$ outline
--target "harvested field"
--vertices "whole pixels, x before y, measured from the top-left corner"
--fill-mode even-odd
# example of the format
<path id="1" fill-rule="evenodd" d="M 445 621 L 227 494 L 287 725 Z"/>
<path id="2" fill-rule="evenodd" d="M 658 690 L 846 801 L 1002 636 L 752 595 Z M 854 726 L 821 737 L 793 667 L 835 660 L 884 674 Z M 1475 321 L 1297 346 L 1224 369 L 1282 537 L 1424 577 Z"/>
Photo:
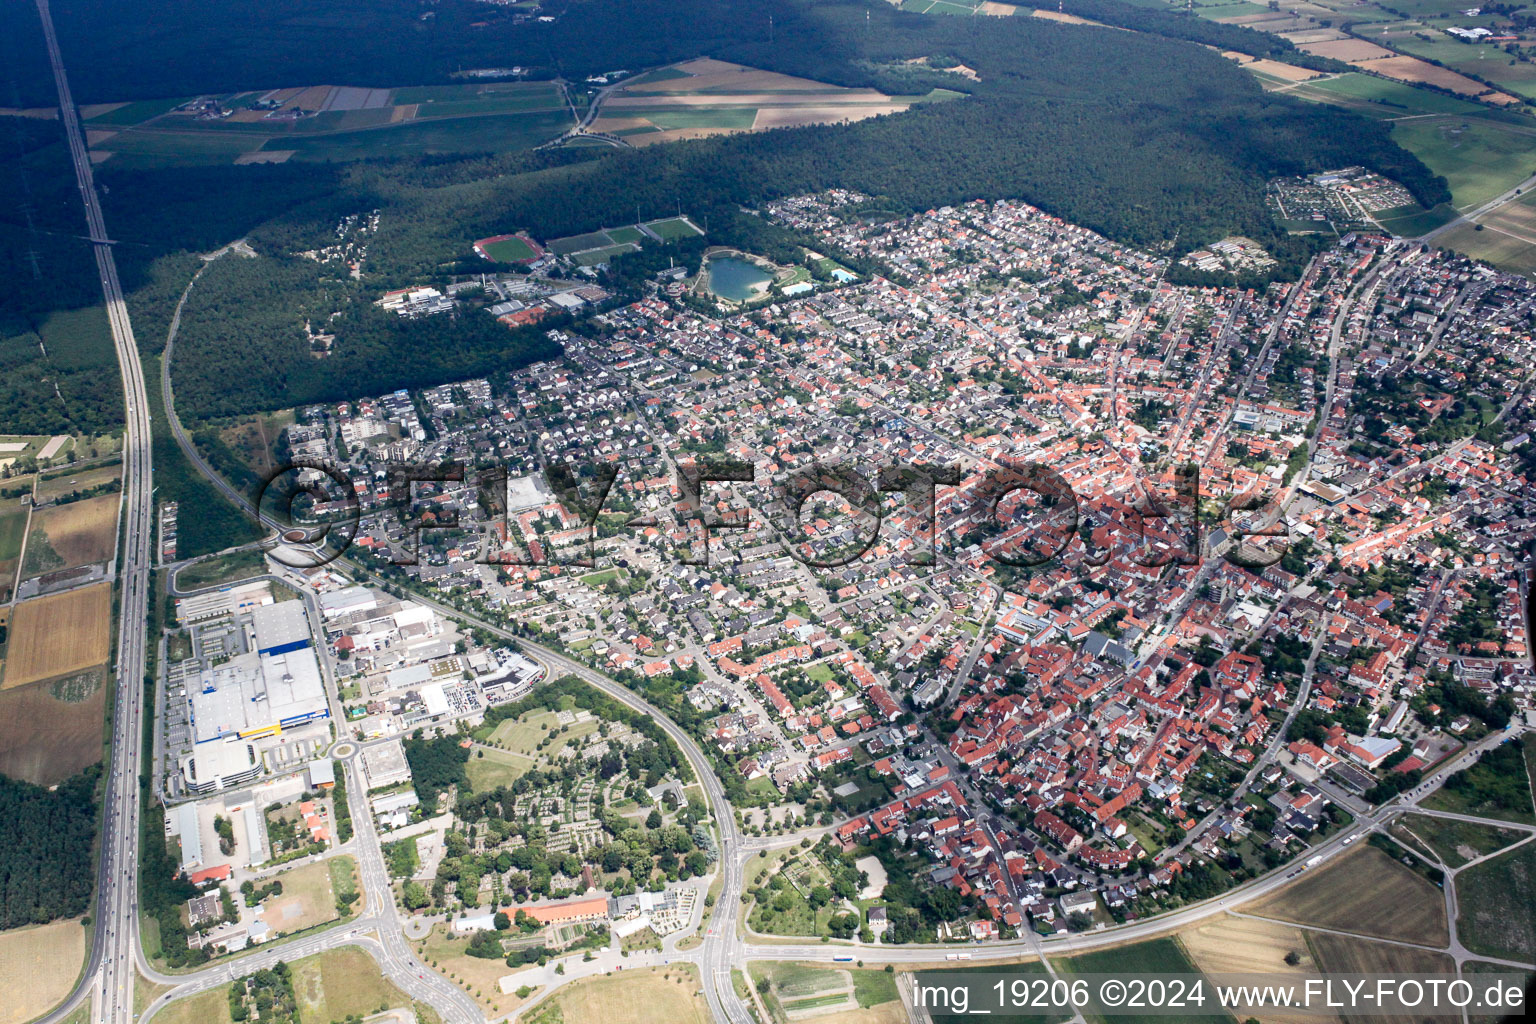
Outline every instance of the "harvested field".
<path id="1" fill-rule="evenodd" d="M 111 604 L 111 584 L 103 583 L 67 592 L 24 601 L 15 607 L 9 635 L 6 674 L 0 689 L 8 690 L 31 683 L 53 679 L 95 667 L 106 662 L 109 652 Z"/>
<path id="2" fill-rule="evenodd" d="M 1430 974 L 1454 977 L 1455 967 L 1452 957 L 1430 951 L 1331 934 L 1314 932 L 1309 934 L 1308 940 L 1320 970 L 1326 974 L 1343 973 L 1378 974 Z M 1404 1015 L 1373 1015 L 1369 1017 L 1345 1017 L 1346 1021 L 1367 1021 L 1388 1024 L 1459 1024 L 1460 1016 L 1433 1016 L 1420 1013 Z"/>
<path id="3" fill-rule="evenodd" d="M 1398 80 L 1408 82 L 1422 82 L 1448 89 L 1461 95 L 1476 96 L 1486 93 L 1482 98 L 1495 103 L 1505 104 L 1517 102 L 1516 98 L 1503 93 L 1491 92 L 1486 85 L 1449 70 L 1413 57 L 1403 56 L 1393 56 L 1380 60 L 1371 60 L 1367 70 Z"/>
<path id="4" fill-rule="evenodd" d="M 641 77 L 617 90 L 605 101 L 590 130 L 619 135 L 634 145 L 769 128 L 845 122 L 907 109 L 910 99 L 895 99 L 872 89 L 851 89 L 701 57 Z"/>
<path id="5" fill-rule="evenodd" d="M 51 682 L 44 682 L 0 691 L 0 774 L 45 786 L 57 784 L 101 759 L 106 695 L 104 667 L 97 667 Z"/>
<path id="6" fill-rule="evenodd" d="M 289 106 L 305 110 L 318 111 L 324 109 L 335 87 L 327 86 L 313 86 L 304 89 L 294 96 Z"/>
<path id="7" fill-rule="evenodd" d="M 1178 933 L 1178 937 L 1197 967 L 1207 974 L 1226 973 L 1264 973 L 1290 975 L 1300 979 L 1315 968 L 1303 930 L 1283 923 L 1222 915 Z M 1311 1014 L 1291 1015 L 1271 1011 L 1264 1013 L 1264 1019 L 1274 1024 L 1313 1021 L 1323 1024 L 1336 1018 Z M 1293 967 L 1285 963 L 1285 956 L 1292 951 L 1300 955 L 1300 962 Z M 1245 1012 L 1255 1012 L 1257 1007 L 1239 1007 L 1238 1017 Z"/>
<path id="8" fill-rule="evenodd" d="M 38 510 L 32 520 L 23 567 L 24 577 L 106 561 L 114 552 L 120 496 L 116 494 L 105 494 L 98 497 Z"/>
<path id="9" fill-rule="evenodd" d="M 0 1005 L 0 1024 L 21 1024 L 43 1014 L 65 998 L 69 993 L 85 959 L 87 930 L 78 919 L 67 919 L 44 925 L 0 932 L 0 990 L 7 992 L 7 997 Z"/>
<path id="10" fill-rule="evenodd" d="M 1018 12 L 1019 7 L 1012 4 L 996 2 L 992 0 L 984 0 L 976 9 L 977 13 L 990 16 L 1012 16 Z"/>
<path id="11" fill-rule="evenodd" d="M 1375 847 L 1364 845 L 1303 876 L 1290 885 L 1241 909 L 1254 915 L 1378 937 L 1443 947 L 1449 940 L 1443 895 L 1434 885 Z"/>
<path id="12" fill-rule="evenodd" d="M 1319 77 L 1323 73 L 1268 59 L 1258 59 L 1243 63 L 1244 69 L 1269 75 L 1290 82 L 1303 82 Z"/>
<path id="13" fill-rule="evenodd" d="M 18 117 L 43 120 L 53 120 L 58 118 L 58 111 L 56 107 L 44 107 L 40 108 L 0 108 L 0 116 L 7 117 Z M 104 106 L 115 107 L 121 104 L 110 104 Z M 90 108 L 82 108 L 82 117 L 85 110 Z"/>
<path id="14" fill-rule="evenodd" d="M 1302 44 L 1298 48 L 1307 53 L 1331 58 L 1351 63 L 1358 63 L 1396 56 L 1394 52 L 1376 44 L 1353 38 L 1347 38 Z"/>
<path id="15" fill-rule="evenodd" d="M 1335 29 L 1329 28 L 1319 28 L 1283 33 L 1281 37 L 1298 46 L 1302 44 L 1332 41 L 1346 38 L 1345 34 Z"/>

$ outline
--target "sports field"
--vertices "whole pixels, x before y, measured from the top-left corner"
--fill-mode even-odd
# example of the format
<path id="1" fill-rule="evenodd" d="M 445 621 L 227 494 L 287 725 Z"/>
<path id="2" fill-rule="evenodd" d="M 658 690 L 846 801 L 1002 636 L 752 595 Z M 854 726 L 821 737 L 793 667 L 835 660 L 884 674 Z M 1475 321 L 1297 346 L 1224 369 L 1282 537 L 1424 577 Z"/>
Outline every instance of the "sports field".
<path id="1" fill-rule="evenodd" d="M 5 677 L 0 683 L 0 689 L 9 689 L 78 672 L 103 664 L 109 655 L 111 599 L 111 584 L 102 583 L 67 592 L 24 601 L 15 607 L 10 625 Z"/>
<path id="2" fill-rule="evenodd" d="M 105 666 L 98 666 L 60 679 L 0 690 L 0 774 L 47 786 L 61 782 L 101 759 L 102 753 L 106 689 L 103 683 Z"/>
<path id="3" fill-rule="evenodd" d="M 527 240 L 517 235 L 499 235 L 476 241 L 473 246 L 477 253 L 491 261 L 505 263 L 514 263 L 537 258 L 540 253 L 538 249 Z"/>
<path id="4" fill-rule="evenodd" d="M 78 919 L 71 918 L 45 925 L 0 931 L 0 992 L 7 993 L 0 1001 L 0 1024 L 21 1024 L 43 1014 L 68 995 L 84 961 L 88 932 Z"/>
<path id="5" fill-rule="evenodd" d="M 1442 946 L 1449 940 L 1442 893 L 1426 879 L 1370 845 L 1362 845 L 1314 870 L 1278 891 L 1242 908 L 1249 914 L 1387 939 Z"/>
<path id="6" fill-rule="evenodd" d="M 33 516 L 29 532 L 23 570 L 24 577 L 106 561 L 113 555 L 116 537 L 117 517 L 121 501 L 118 494 L 105 494 L 97 497 L 39 509 Z"/>

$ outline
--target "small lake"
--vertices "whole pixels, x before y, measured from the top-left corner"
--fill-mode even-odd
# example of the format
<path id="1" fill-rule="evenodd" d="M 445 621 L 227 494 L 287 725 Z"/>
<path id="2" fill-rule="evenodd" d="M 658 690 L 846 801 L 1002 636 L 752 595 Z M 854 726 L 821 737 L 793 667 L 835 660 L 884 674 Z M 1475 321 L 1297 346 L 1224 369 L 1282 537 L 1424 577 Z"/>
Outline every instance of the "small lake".
<path id="1" fill-rule="evenodd" d="M 767 285 L 773 279 L 770 275 L 751 262 L 736 257 L 718 257 L 708 260 L 708 290 L 718 297 L 735 301 L 749 300 L 761 290 L 759 286 Z"/>

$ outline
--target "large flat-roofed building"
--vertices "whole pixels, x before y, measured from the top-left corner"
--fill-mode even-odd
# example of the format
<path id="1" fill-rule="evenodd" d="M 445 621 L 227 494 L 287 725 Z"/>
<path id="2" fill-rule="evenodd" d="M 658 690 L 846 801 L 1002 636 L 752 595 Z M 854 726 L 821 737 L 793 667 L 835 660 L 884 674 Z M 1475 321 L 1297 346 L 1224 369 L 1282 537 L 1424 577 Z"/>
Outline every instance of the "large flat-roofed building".
<path id="1" fill-rule="evenodd" d="M 411 780 L 411 775 L 400 740 L 395 739 L 384 743 L 363 748 L 361 759 L 363 773 L 368 789 L 372 790 Z"/>
<path id="2" fill-rule="evenodd" d="M 203 671 L 188 692 L 190 719 L 195 744 L 200 745 L 231 738 L 249 739 L 260 736 L 280 734 L 283 729 L 330 716 L 320 669 L 314 651 L 306 647 L 284 651 L 279 644 L 276 653 L 252 652 L 234 657 L 226 662 Z"/>
<path id="3" fill-rule="evenodd" d="M 261 774 L 262 766 L 251 742 L 236 739 L 228 742 L 214 742 L 197 745 L 192 752 L 181 756 L 178 761 L 184 784 L 189 791 L 201 794 L 244 785 L 253 781 Z"/>
<path id="4" fill-rule="evenodd" d="M 283 654 L 310 646 L 311 634 L 304 604 L 300 601 L 284 601 L 255 608 L 250 615 L 255 638 L 254 649 L 263 654 Z"/>

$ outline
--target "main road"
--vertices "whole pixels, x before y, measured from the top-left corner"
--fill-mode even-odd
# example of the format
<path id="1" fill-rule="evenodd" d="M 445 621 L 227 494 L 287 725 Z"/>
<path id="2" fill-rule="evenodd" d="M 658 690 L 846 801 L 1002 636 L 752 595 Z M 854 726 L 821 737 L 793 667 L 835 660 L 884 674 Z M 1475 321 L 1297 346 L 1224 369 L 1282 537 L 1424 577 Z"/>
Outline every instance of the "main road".
<path id="1" fill-rule="evenodd" d="M 59 112 L 75 173 L 103 292 L 103 298 L 119 366 L 126 407 L 123 455 L 122 543 L 118 603 L 120 617 L 116 652 L 112 734 L 96 892 L 97 906 L 90 953 L 80 985 L 50 1020 L 66 1015 L 88 998 L 94 1001 L 93 1019 L 111 1024 L 132 1024 L 137 936 L 136 860 L 139 829 L 138 784 L 143 728 L 149 574 L 152 566 L 154 525 L 152 506 L 150 420 L 141 364 L 94 183 L 88 151 L 67 78 L 47 0 L 36 0 L 59 101 Z"/>

